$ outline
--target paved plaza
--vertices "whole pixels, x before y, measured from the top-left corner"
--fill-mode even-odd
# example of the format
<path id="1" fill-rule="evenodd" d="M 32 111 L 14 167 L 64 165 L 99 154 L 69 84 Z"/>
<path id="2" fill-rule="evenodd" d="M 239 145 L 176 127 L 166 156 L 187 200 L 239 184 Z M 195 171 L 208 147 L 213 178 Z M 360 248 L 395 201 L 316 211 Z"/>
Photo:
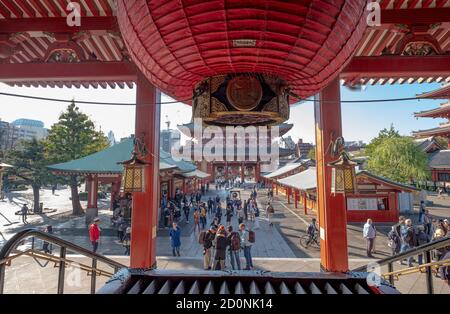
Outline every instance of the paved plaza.
<path id="1" fill-rule="evenodd" d="M 272 220 L 275 224 L 271 227 L 265 217 L 265 207 L 267 203 L 266 190 L 259 190 L 258 203 L 261 210 L 259 229 L 255 229 L 256 239 L 252 252 L 256 269 L 277 271 L 302 272 L 319 271 L 320 253 L 318 249 L 306 249 L 300 246 L 299 237 L 304 234 L 307 226 L 315 215 L 311 210 L 306 216 L 301 209 L 295 209 L 293 204 L 287 204 L 286 198 L 280 195 L 274 197 L 275 214 Z M 1 233 L 0 245 L 17 232 L 29 227 L 42 227 L 51 223 L 55 235 L 86 248 L 90 248 L 87 228 L 84 217 L 71 217 L 70 191 L 61 189 L 53 196 L 50 190 L 42 190 L 42 199 L 46 207 L 57 209 L 52 213 L 47 215 L 29 216 L 29 224 L 25 225 L 20 222 L 20 217 L 14 214 L 31 196 L 28 192 L 13 196 L 12 202 L 0 202 L 1 223 L 0 228 Z M 198 232 L 194 232 L 192 213 L 188 224 L 183 218 L 179 224 L 182 231 L 181 246 L 181 257 L 172 257 L 172 253 L 167 229 L 159 229 L 157 235 L 158 268 L 167 269 L 202 269 L 202 246 L 198 244 Z M 23 257 L 14 262 L 12 267 L 8 267 L 7 292 L 35 292 L 44 287 L 46 292 L 52 293 L 57 290 L 52 288 L 57 283 L 48 281 L 57 275 L 53 266 L 43 267 L 29 258 Z M 376 250 L 375 259 L 370 259 L 365 256 L 365 242 L 362 236 L 362 224 L 352 224 L 347 227 L 350 269 L 367 264 L 373 261 L 389 256 L 386 235 L 390 226 L 377 224 L 378 236 L 376 242 Z M 111 214 L 108 199 L 100 203 L 102 207 L 99 212 L 101 220 L 100 226 L 102 231 L 99 252 L 128 265 L 129 259 L 124 255 L 124 248 L 117 239 L 117 233 L 110 223 Z M 415 274 L 398 281 L 398 288 L 405 293 L 425 293 L 426 287 L 423 274 Z M 439 198 L 431 193 L 428 199 L 434 203 L 428 208 L 434 217 L 449 217 L 450 197 Z M 89 279 L 84 273 L 81 286 L 68 286 L 67 292 L 78 293 L 89 293 Z M 449 289 L 440 279 L 435 278 L 436 293 L 450 293 Z M 204 202 L 210 197 L 219 194 L 224 203 L 227 194 L 225 190 L 212 190 L 203 198 Z M 41 280 L 30 286 L 24 284 L 34 271 L 39 272 Z M 242 191 L 242 199 L 248 199 L 251 190 Z M 232 217 L 232 227 L 237 228 L 237 217 Z M 254 227 L 252 222 L 246 222 L 250 228 Z M 208 215 L 208 226 L 213 218 Z M 417 219 L 415 214 L 411 214 L 412 219 Z M 36 245 L 39 249 L 41 244 L 37 241 Z M 99 288 L 103 282 L 99 279 Z M 403 266 L 396 265 L 396 270 Z M 245 260 L 241 255 L 242 264 Z M 225 217 L 221 217 L 224 224 Z"/>

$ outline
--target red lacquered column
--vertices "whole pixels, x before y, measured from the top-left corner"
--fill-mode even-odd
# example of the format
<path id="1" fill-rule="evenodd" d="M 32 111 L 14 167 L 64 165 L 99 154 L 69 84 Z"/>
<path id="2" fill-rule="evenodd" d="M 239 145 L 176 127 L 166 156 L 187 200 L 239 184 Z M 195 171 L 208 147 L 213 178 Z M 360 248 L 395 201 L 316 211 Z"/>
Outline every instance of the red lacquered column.
<path id="1" fill-rule="evenodd" d="M 145 168 L 145 192 L 138 193 L 134 193 L 133 198 L 132 221 L 131 249 L 130 264 L 130 268 L 150 268 L 156 266 L 156 241 L 157 221 L 159 173 L 159 145 L 160 123 L 160 105 L 155 103 L 160 103 L 160 95 L 156 88 L 151 84 L 140 74 L 137 81 L 137 97 L 135 135 L 137 138 L 144 136 L 146 146 L 148 153 L 144 160 L 149 163 Z"/>
<path id="2" fill-rule="evenodd" d="M 340 88 L 339 79 L 335 79 L 316 97 L 315 108 L 316 144 L 317 168 L 317 191 L 318 213 L 320 229 L 321 247 L 321 268 L 326 271 L 335 272 L 344 272 L 348 271 L 347 235 L 346 228 L 347 223 L 344 196 L 341 194 L 332 195 L 331 190 L 331 168 L 327 164 L 337 158 L 332 156 L 329 148 L 331 142 L 342 135 L 340 93 Z"/>

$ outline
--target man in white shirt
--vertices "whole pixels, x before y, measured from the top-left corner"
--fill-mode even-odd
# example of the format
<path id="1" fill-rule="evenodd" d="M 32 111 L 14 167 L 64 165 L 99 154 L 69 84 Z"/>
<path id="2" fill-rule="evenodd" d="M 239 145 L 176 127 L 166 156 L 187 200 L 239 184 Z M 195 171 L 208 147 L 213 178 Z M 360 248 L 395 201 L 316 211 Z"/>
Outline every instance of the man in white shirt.
<path id="1" fill-rule="evenodd" d="M 374 244 L 374 242 L 376 235 L 376 229 L 371 219 L 368 219 L 366 224 L 364 225 L 363 232 L 363 236 L 366 240 L 367 242 L 367 256 L 369 257 L 373 257 L 372 253 Z"/>

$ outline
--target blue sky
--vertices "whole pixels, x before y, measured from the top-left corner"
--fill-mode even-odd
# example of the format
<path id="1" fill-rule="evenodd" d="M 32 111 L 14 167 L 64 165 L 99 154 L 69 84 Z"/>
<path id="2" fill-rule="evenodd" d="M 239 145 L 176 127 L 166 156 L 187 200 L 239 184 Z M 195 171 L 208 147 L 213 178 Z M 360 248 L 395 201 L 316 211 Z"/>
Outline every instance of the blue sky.
<path id="1" fill-rule="evenodd" d="M 436 119 L 417 119 L 413 117 L 413 112 L 434 108 L 446 100 L 423 100 L 417 101 L 374 103 L 342 104 L 343 131 L 345 140 L 362 140 L 368 143 L 382 128 L 389 127 L 391 123 L 405 135 L 409 135 L 414 130 L 425 129 L 434 127 L 444 120 Z M 107 102 L 117 102 L 132 103 L 135 99 L 135 91 L 128 89 L 97 89 L 21 88 L 12 88 L 0 82 L 0 92 L 13 93 L 46 97 Z M 65 108 L 67 104 L 56 103 L 15 98 L 0 95 L 0 119 L 9 122 L 19 118 L 28 118 L 42 120 L 48 128 L 57 121 L 59 115 Z M 80 109 L 89 115 L 103 131 L 113 130 L 117 138 L 125 137 L 133 133 L 134 125 L 134 107 L 120 107 L 85 105 L 79 105 Z M 364 90 L 357 92 L 351 91 L 342 86 L 342 100 L 383 99 L 413 97 L 417 94 L 439 88 L 440 84 L 426 84 L 383 86 L 369 86 Z M 307 142 L 314 142 L 314 125 L 313 102 L 307 102 L 292 107 L 289 122 L 294 124 L 294 128 L 288 134 L 295 140 L 302 138 Z M 191 118 L 191 108 L 183 104 L 162 105 L 161 112 L 161 126 L 165 128 L 165 120 L 170 120 L 172 126 L 189 122 Z M 163 96 L 163 101 L 172 99 Z"/>

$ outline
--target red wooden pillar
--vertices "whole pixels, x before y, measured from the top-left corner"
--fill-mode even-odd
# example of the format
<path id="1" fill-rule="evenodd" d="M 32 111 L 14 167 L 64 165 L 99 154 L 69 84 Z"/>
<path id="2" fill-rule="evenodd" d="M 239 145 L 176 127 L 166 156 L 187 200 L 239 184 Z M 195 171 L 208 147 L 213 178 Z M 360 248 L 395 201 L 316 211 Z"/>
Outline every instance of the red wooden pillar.
<path id="1" fill-rule="evenodd" d="M 304 214 L 307 215 L 307 196 L 306 191 L 303 195 L 303 200 Z"/>
<path id="2" fill-rule="evenodd" d="M 244 182 L 245 176 L 245 165 L 243 161 L 241 164 L 241 182 Z"/>
<path id="3" fill-rule="evenodd" d="M 291 204 L 291 188 L 287 187 L 286 189 L 287 199 L 288 204 Z"/>
<path id="4" fill-rule="evenodd" d="M 115 198 L 119 195 L 120 191 L 120 181 L 115 181 L 112 183 L 111 190 L 111 201 L 110 206 L 111 210 L 114 210 L 113 206 Z M 118 180 L 120 180 L 119 178 Z"/>
<path id="5" fill-rule="evenodd" d="M 327 164 L 337 158 L 331 155 L 329 148 L 331 142 L 342 136 L 340 94 L 340 90 L 339 77 L 333 81 L 316 96 L 315 109 L 316 145 L 317 181 L 317 191 L 318 215 L 320 228 L 321 248 L 321 266 L 322 270 L 333 272 L 348 272 L 347 229 L 347 225 L 346 212 L 343 194 L 331 194 L 331 168 Z"/>
<path id="6" fill-rule="evenodd" d="M 186 194 L 186 180 L 187 179 L 183 178 L 182 189 L 183 194 Z"/>
<path id="7" fill-rule="evenodd" d="M 294 192 L 294 206 L 297 210 L 298 206 L 298 192 L 296 189 Z"/>
<path id="8" fill-rule="evenodd" d="M 88 201 L 87 208 L 91 209 L 98 208 L 98 177 L 97 175 L 93 175 L 88 177 Z"/>
<path id="9" fill-rule="evenodd" d="M 275 190 L 277 196 L 278 194 L 278 184 L 275 183 Z"/>
<path id="10" fill-rule="evenodd" d="M 255 166 L 255 180 L 257 183 L 260 179 L 260 172 L 261 170 L 259 161 L 258 160 Z"/>
<path id="11" fill-rule="evenodd" d="M 86 184 L 88 195 L 88 200 L 85 217 L 85 222 L 88 224 L 92 222 L 94 218 L 98 216 L 98 176 L 96 175 L 91 175 L 86 178 Z"/>
<path id="12" fill-rule="evenodd" d="M 160 108 L 160 94 L 152 84 L 150 84 L 142 74 L 138 76 L 137 83 L 135 136 L 139 137 L 143 136 L 148 153 L 145 157 L 145 161 L 149 163 L 145 168 L 145 192 L 137 193 L 133 194 L 132 224 L 130 268 L 147 268 L 156 267 L 156 233 L 158 201 L 159 183 L 159 158 Z"/>

